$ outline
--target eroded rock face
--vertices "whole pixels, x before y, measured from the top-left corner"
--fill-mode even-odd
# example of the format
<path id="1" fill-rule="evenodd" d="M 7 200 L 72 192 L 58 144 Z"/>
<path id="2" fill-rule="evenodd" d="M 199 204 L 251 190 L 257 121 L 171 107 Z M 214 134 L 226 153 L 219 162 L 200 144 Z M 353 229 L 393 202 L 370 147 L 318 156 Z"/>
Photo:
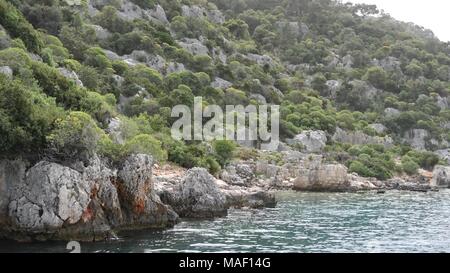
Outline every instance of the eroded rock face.
<path id="1" fill-rule="evenodd" d="M 421 129 L 412 129 L 404 134 L 404 141 L 409 144 L 415 149 L 420 150 L 425 150 L 426 148 L 426 141 L 429 136 L 429 132 L 427 130 Z"/>
<path id="2" fill-rule="evenodd" d="M 450 167 L 438 165 L 434 168 L 433 175 L 430 185 L 433 187 L 437 187 L 450 188 Z"/>
<path id="3" fill-rule="evenodd" d="M 324 191 L 331 192 L 335 191 L 339 192 L 348 190 L 350 185 L 346 167 L 342 165 L 332 164 L 324 164 L 315 169 L 305 169 L 302 174 L 295 179 L 294 184 L 294 189 L 300 191 Z"/>
<path id="4" fill-rule="evenodd" d="M 150 156 L 144 155 L 136 155 L 126 159 L 118 173 L 118 182 L 119 197 L 123 208 L 124 216 L 127 224 L 134 227 L 138 226 L 151 227 L 163 227 L 168 224 L 175 224 L 174 213 L 167 206 L 163 204 L 155 193 L 153 188 L 152 171 L 153 160 Z"/>
<path id="5" fill-rule="evenodd" d="M 170 227 L 177 221 L 178 215 L 160 201 L 159 197 L 153 192 L 152 169 L 152 158 L 146 155 L 133 155 L 126 159 L 118 170 L 109 168 L 103 161 L 96 157 L 91 158 L 88 167 L 81 164 L 75 164 L 71 167 L 45 161 L 41 161 L 25 172 L 25 165 L 19 161 L 0 161 L 0 194 L 2 198 L 0 204 L 0 227 L 2 231 L 1 237 L 13 238 L 21 240 L 61 240 L 72 239 L 88 241 L 95 240 L 102 240 L 112 236 L 115 230 L 125 229 Z"/>
<path id="6" fill-rule="evenodd" d="M 24 180 L 19 182 L 12 196 L 12 200 L 9 206 L 9 214 L 18 228 L 26 231 L 35 232 L 55 232 L 62 228 L 63 224 L 74 224 L 80 221 L 89 204 L 90 200 L 91 185 L 83 179 L 82 175 L 75 170 L 53 163 L 43 161 L 34 166 L 28 171 Z"/>

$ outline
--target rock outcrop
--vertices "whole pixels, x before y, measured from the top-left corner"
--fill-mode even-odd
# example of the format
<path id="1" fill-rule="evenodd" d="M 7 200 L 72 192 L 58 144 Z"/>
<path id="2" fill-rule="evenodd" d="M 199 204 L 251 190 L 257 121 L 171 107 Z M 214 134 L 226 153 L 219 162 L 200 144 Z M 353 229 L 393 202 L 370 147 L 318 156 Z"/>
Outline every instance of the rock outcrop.
<path id="1" fill-rule="evenodd" d="M 188 170 L 182 181 L 174 188 L 174 192 L 163 195 L 162 199 L 165 203 L 170 204 L 175 211 L 182 217 L 189 218 L 211 218 L 223 216 L 227 213 L 226 199 L 215 182 L 215 178 L 202 168 L 194 168 L 189 170 Z"/>
<path id="2" fill-rule="evenodd" d="M 433 175 L 431 182 L 431 186 L 433 187 L 437 187 L 450 188 L 450 167 L 438 165 L 434 168 Z"/>
<path id="3" fill-rule="evenodd" d="M 82 163 L 71 166 L 64 166 L 60 164 L 46 161 L 42 161 L 25 171 L 25 164 L 20 161 L 2 161 L 0 165 L 0 227 L 2 237 L 12 238 L 20 240 L 103 240 L 114 235 L 114 231 L 125 229 L 171 227 L 177 220 L 178 216 L 168 206 L 163 204 L 153 190 L 152 171 L 152 158 L 146 155 L 133 155 L 126 159 L 118 170 L 110 168 L 97 157 L 92 158 L 88 166 L 84 167 Z"/>
<path id="4" fill-rule="evenodd" d="M 385 146 L 387 148 L 394 146 L 394 142 L 392 138 L 388 136 L 384 137 L 370 136 L 360 131 L 350 132 L 352 131 L 346 131 L 336 127 L 336 131 L 332 138 L 333 141 L 355 145 L 378 144 Z"/>
<path id="5" fill-rule="evenodd" d="M 346 167 L 342 165 L 330 164 L 324 164 L 315 169 L 304 169 L 301 175 L 297 177 L 294 183 L 294 189 L 301 191 L 330 191 L 334 192 L 347 191 L 350 185 Z"/>
<path id="6" fill-rule="evenodd" d="M 305 131 L 300 134 L 294 137 L 293 139 L 287 140 L 287 144 L 295 146 L 300 146 L 296 148 L 299 148 L 302 152 L 311 153 L 318 153 L 322 152 L 326 145 L 327 141 L 327 137 L 325 131 Z"/>

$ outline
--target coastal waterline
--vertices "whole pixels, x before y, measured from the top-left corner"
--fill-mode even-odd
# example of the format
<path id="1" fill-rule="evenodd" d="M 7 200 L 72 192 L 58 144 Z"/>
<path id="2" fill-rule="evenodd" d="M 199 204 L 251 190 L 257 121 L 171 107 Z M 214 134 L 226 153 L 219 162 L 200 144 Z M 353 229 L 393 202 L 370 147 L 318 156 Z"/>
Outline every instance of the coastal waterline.
<path id="1" fill-rule="evenodd" d="M 278 204 L 276 208 L 270 208 L 259 210 L 230 210 L 227 217 L 212 220 L 194 221 L 185 221 L 168 230 L 131 232 L 121 234 L 118 240 L 94 243 L 81 243 L 81 252 L 264 252 L 450 252 L 450 190 L 442 190 L 438 192 L 412 192 L 390 191 L 384 194 L 378 194 L 374 192 L 360 193 L 309 193 L 281 192 L 277 193 Z M 43 243 L 23 244 L 0 241 L 0 252 L 69 252 L 66 248 L 66 243 Z"/>

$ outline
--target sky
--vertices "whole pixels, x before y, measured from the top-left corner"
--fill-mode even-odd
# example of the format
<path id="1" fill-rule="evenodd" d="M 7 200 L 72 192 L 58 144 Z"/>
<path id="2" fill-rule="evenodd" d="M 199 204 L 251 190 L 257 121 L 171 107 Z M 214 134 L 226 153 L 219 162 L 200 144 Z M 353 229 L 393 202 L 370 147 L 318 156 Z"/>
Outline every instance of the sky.
<path id="1" fill-rule="evenodd" d="M 396 19 L 402 21 L 411 22 L 424 27 L 433 31 L 436 36 L 441 40 L 445 42 L 450 41 L 450 0 L 371 0 L 348 0 L 343 2 L 361 3 L 372 4 L 376 4 L 379 9 L 384 11 Z"/>

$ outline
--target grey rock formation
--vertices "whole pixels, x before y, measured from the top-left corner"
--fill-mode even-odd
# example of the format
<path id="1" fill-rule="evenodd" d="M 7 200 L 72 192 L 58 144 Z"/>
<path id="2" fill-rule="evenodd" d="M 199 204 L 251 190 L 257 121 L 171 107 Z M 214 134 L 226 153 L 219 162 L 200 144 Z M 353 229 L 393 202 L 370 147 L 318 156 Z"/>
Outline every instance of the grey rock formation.
<path id="1" fill-rule="evenodd" d="M 350 185 L 346 167 L 342 165 L 328 164 L 323 165 L 315 169 L 304 169 L 303 174 L 297 177 L 294 183 L 294 189 L 300 191 L 325 191 L 329 192 L 336 191 L 336 192 L 348 190 Z"/>
<path id="2" fill-rule="evenodd" d="M 233 86 L 233 83 L 230 82 L 218 77 L 216 77 L 214 81 L 211 84 L 212 87 L 214 88 L 227 89 Z"/>
<path id="3" fill-rule="evenodd" d="M 187 17 L 201 18 L 205 18 L 214 23 L 218 24 L 222 24 L 225 22 L 225 18 L 221 11 L 216 9 L 210 10 L 208 10 L 202 7 L 195 5 L 190 6 L 184 5 L 182 7 L 182 16 Z"/>
<path id="4" fill-rule="evenodd" d="M 215 178 L 208 173 L 204 168 L 193 168 L 188 171 L 179 185 L 177 185 L 176 193 L 167 200 L 163 200 L 171 205 L 174 209 L 181 217 L 192 218 L 210 218 L 227 215 L 226 198 L 220 190 L 215 182 Z"/>
<path id="5" fill-rule="evenodd" d="M 65 68 L 61 67 L 57 69 L 63 76 L 69 79 L 74 81 L 78 86 L 83 87 L 83 83 L 82 82 L 79 78 L 77 74 L 75 72 Z"/>
<path id="6" fill-rule="evenodd" d="M 229 164 L 221 174 L 221 178 L 226 182 L 231 185 L 249 186 L 252 181 L 255 177 L 255 175 L 253 169 L 249 165 L 245 164 L 238 163 Z"/>
<path id="7" fill-rule="evenodd" d="M 118 186 L 120 201 L 124 209 L 123 211 L 127 224 L 133 227 L 164 227 L 169 223 L 173 224 L 176 217 L 174 212 L 166 205 L 162 203 L 154 191 L 152 177 L 152 169 L 153 161 L 152 157 L 145 155 L 135 155 L 126 159 L 118 173 Z"/>
<path id="8" fill-rule="evenodd" d="M 379 66 L 385 70 L 390 72 L 401 71 L 401 61 L 397 58 L 390 56 L 380 60 L 376 59 L 372 61 L 372 65 L 377 66 Z"/>
<path id="9" fill-rule="evenodd" d="M 340 89 L 342 84 L 342 82 L 337 80 L 329 80 L 326 82 L 327 90 L 328 88 L 328 93 L 327 95 L 332 98 L 336 98 L 337 94 L 337 93 Z"/>
<path id="10" fill-rule="evenodd" d="M 336 131 L 332 138 L 333 141 L 337 142 L 346 143 L 354 145 L 378 144 L 385 146 L 387 148 L 391 147 L 395 144 L 392 138 L 388 136 L 384 137 L 370 136 L 360 131 L 353 132 L 351 131 L 346 131 L 336 127 Z"/>
<path id="11" fill-rule="evenodd" d="M 12 79 L 13 77 L 13 70 L 8 66 L 1 66 L 0 69 L 0 74 L 2 74 L 6 76 L 7 78 Z"/>
<path id="12" fill-rule="evenodd" d="M 275 66 L 275 61 L 270 56 L 266 55 L 261 55 L 249 53 L 246 56 L 246 58 L 252 61 L 257 63 L 258 65 L 263 66 L 267 65 L 271 67 Z"/>
<path id="13" fill-rule="evenodd" d="M 108 30 L 98 25 L 87 25 L 94 30 L 96 35 L 97 39 L 101 40 L 105 40 L 111 37 L 112 35 Z"/>
<path id="14" fill-rule="evenodd" d="M 384 111 L 385 116 L 389 118 L 392 118 L 397 116 L 401 114 L 401 113 L 398 109 L 392 108 L 386 108 Z"/>
<path id="15" fill-rule="evenodd" d="M 169 62 L 167 65 L 166 74 L 182 72 L 187 70 L 184 65 L 185 64 L 174 62 Z"/>
<path id="16" fill-rule="evenodd" d="M 373 129 L 378 134 L 382 134 L 386 132 L 387 128 L 383 124 L 379 123 L 373 123 L 375 124 L 370 124 L 369 127 Z"/>
<path id="17" fill-rule="evenodd" d="M 291 139 L 285 141 L 290 145 L 298 146 L 300 147 L 296 147 L 301 149 L 301 151 L 308 153 L 317 153 L 321 152 L 325 148 L 327 140 L 326 132 L 318 130 L 320 131 L 305 131 Z"/>
<path id="18" fill-rule="evenodd" d="M 198 39 L 185 38 L 180 41 L 178 41 L 179 45 L 189 52 L 194 55 L 208 55 L 209 53 L 209 49 Z"/>
<path id="19" fill-rule="evenodd" d="M 433 176 L 430 185 L 433 187 L 439 187 L 450 188 L 450 167 L 446 166 L 439 165 L 434 167 Z"/>
<path id="20" fill-rule="evenodd" d="M 435 154 L 439 156 L 440 159 L 445 161 L 449 163 L 447 164 L 450 164 L 450 149 L 440 149 L 442 150 L 438 150 L 434 151 Z"/>
<path id="21" fill-rule="evenodd" d="M 426 149 L 427 141 L 428 137 L 429 139 L 429 133 L 427 130 L 421 129 L 412 129 L 404 134 L 404 141 L 410 145 L 415 149 L 420 150 L 424 150 Z"/>
<path id="22" fill-rule="evenodd" d="M 162 204 L 159 198 L 153 190 L 152 171 L 152 158 L 146 155 L 133 155 L 125 160 L 118 171 L 109 167 L 97 157 L 92 158 L 87 166 L 77 163 L 70 166 L 64 166 L 53 162 L 41 161 L 25 172 L 25 164 L 20 161 L 0 161 L 0 223 L 1 237 L 12 238 L 22 240 L 102 240 L 112 236 L 114 229 L 159 228 L 171 226 L 177 221 L 178 215 L 166 205 Z"/>
<path id="23" fill-rule="evenodd" d="M 91 185 L 83 179 L 81 174 L 74 170 L 57 164 L 43 161 L 31 168 L 27 173 L 25 179 L 18 185 L 16 190 L 12 196 L 12 200 L 9 206 L 9 214 L 14 223 L 19 229 L 34 233 L 45 232 L 57 232 L 66 224 L 72 225 L 80 221 L 83 215 L 87 210 L 90 201 Z"/>

